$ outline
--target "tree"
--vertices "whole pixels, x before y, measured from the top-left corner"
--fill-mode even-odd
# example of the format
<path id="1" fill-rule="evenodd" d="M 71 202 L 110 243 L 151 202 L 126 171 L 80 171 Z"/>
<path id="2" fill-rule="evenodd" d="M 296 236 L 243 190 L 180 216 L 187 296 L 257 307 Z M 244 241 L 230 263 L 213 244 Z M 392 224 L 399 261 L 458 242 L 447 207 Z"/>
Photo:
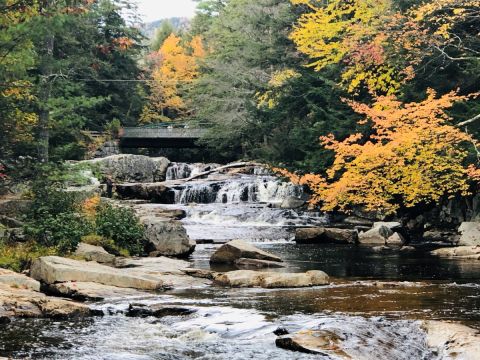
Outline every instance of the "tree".
<path id="1" fill-rule="evenodd" d="M 182 89 L 187 85 L 193 82 L 198 75 L 198 60 L 204 57 L 205 55 L 201 38 L 197 36 L 192 39 L 186 46 L 182 45 L 182 39 L 178 37 L 174 34 L 170 34 L 164 42 L 158 52 L 153 54 L 153 65 L 152 76 L 153 80 L 150 85 L 151 93 L 149 97 L 149 103 L 144 109 L 141 119 L 142 122 L 146 122 L 167 121 L 185 115 L 188 110 L 185 102 L 182 96 Z"/>
<path id="2" fill-rule="evenodd" d="M 355 111 L 365 116 L 361 123 L 366 124 L 371 123 L 372 133 L 368 136 L 354 134 L 342 141 L 336 140 L 333 135 L 321 138 L 324 146 L 335 153 L 335 161 L 327 173 L 327 180 L 311 175 L 292 178 L 297 182 L 311 185 L 315 194 L 314 203 L 322 203 L 324 210 L 334 210 L 349 211 L 359 206 L 369 211 L 392 215 L 401 207 L 409 207 L 438 201 L 442 198 L 460 194 L 467 195 L 469 188 L 469 176 L 476 172 L 465 164 L 468 153 L 465 146 L 475 140 L 470 136 L 450 124 L 451 120 L 446 111 L 458 101 L 464 101 L 470 98 L 451 93 L 438 97 L 432 89 L 423 102 L 404 104 L 392 96 L 379 97 L 372 106 L 355 102 L 349 102 Z"/>
<path id="3" fill-rule="evenodd" d="M 172 24 L 169 20 L 164 20 L 161 25 L 155 32 L 155 34 L 150 47 L 152 51 L 158 51 L 166 39 L 173 33 L 174 33 L 174 28 Z"/>

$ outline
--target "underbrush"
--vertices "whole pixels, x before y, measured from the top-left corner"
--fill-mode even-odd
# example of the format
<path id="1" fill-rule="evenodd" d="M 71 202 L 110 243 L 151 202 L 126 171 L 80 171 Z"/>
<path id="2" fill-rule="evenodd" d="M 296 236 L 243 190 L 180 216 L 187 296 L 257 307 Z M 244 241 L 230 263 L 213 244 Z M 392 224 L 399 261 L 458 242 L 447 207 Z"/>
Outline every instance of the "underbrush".
<path id="1" fill-rule="evenodd" d="M 34 242 L 7 244 L 9 243 L 0 242 L 0 268 L 9 269 L 13 271 L 20 272 L 24 270 L 29 269 L 33 261 L 38 258 L 44 256 L 58 255 L 58 250 L 55 248 L 51 248 L 40 245 Z"/>

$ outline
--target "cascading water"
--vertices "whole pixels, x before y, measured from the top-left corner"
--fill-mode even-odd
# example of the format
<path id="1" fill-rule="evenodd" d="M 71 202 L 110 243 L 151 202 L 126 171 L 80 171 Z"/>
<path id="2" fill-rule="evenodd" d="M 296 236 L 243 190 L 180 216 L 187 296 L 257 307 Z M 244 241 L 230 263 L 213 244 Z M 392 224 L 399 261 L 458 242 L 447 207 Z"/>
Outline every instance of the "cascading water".
<path id="1" fill-rule="evenodd" d="M 193 164 L 183 163 L 171 163 L 167 170 L 166 175 L 166 180 L 168 181 L 181 179 L 185 179 L 190 177 L 215 168 L 221 165 L 216 164 L 207 164 L 197 163 Z"/>

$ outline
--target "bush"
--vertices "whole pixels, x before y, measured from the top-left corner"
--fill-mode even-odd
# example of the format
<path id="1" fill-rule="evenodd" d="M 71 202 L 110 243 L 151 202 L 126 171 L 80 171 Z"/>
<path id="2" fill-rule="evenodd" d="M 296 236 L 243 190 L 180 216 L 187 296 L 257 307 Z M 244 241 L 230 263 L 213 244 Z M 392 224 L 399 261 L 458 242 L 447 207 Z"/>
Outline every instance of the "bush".
<path id="1" fill-rule="evenodd" d="M 0 243 L 0 268 L 9 269 L 13 271 L 20 272 L 29 268 L 34 260 L 40 257 L 45 256 L 58 255 L 57 249 L 45 247 L 32 242 L 29 243 L 13 244 Z"/>
<path id="2" fill-rule="evenodd" d="M 103 247 L 106 251 L 117 256 L 130 257 L 130 252 L 126 249 L 124 249 L 116 245 L 114 241 L 110 239 L 94 234 L 82 237 L 81 242 L 85 243 L 90 245 Z"/>
<path id="3" fill-rule="evenodd" d="M 107 204 L 101 204 L 98 209 L 95 221 L 95 233 L 105 238 L 112 239 L 117 247 L 128 250 L 131 255 L 139 255 L 143 253 L 145 243 L 144 238 L 145 233 L 144 228 L 132 210 L 127 208 L 117 207 Z"/>

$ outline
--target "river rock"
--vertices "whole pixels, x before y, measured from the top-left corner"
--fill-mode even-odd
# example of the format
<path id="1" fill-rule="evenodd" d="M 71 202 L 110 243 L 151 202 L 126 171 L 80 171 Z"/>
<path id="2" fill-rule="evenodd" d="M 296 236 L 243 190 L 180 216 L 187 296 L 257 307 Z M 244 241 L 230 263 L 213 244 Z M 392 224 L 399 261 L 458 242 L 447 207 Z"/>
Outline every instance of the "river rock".
<path id="1" fill-rule="evenodd" d="M 385 226 L 381 225 L 376 227 L 375 226 L 371 229 L 365 232 L 359 234 L 359 243 L 364 244 L 369 244 L 384 245 L 389 237 L 393 235 L 393 231 L 389 228 Z"/>
<path id="2" fill-rule="evenodd" d="M 463 222 L 458 230 L 461 235 L 460 239 L 458 243 L 459 246 L 469 246 L 480 245 L 480 222 Z"/>
<path id="3" fill-rule="evenodd" d="M 194 250 L 196 246 L 196 242 L 189 238 L 184 227 L 179 221 L 171 220 L 167 220 L 152 216 L 142 217 L 140 219 L 145 228 L 145 236 L 148 243 L 147 247 L 152 256 L 176 256 L 180 257 L 190 255 Z"/>
<path id="4" fill-rule="evenodd" d="M 396 221 L 388 222 L 382 221 L 380 222 L 374 222 L 372 228 L 377 228 L 383 226 L 389 229 L 393 232 L 402 229 L 402 224 L 399 222 L 394 222 Z"/>
<path id="5" fill-rule="evenodd" d="M 149 183 L 161 181 L 164 181 L 167 169 L 170 162 L 168 159 L 162 157 L 156 158 L 140 155 L 122 154 L 96 159 L 83 161 L 79 164 L 87 164 L 97 166 L 102 175 L 105 176 L 109 175 L 118 183 L 125 182 L 129 183 L 144 182 Z"/>
<path id="6" fill-rule="evenodd" d="M 222 245 L 212 255 L 210 259 L 210 263 L 233 264 L 238 260 L 242 258 L 264 260 L 278 262 L 282 262 L 282 259 L 277 256 L 267 252 L 259 249 L 252 245 L 244 241 L 240 240 L 234 240 Z"/>
<path id="7" fill-rule="evenodd" d="M 307 287 L 325 285 L 329 284 L 329 279 L 328 275 L 321 271 L 309 271 L 305 273 L 286 273 L 264 272 L 260 272 L 249 270 L 238 270 L 219 274 L 215 277 L 215 281 L 218 285 L 232 287 L 251 287 L 274 288 L 292 288 Z"/>
<path id="8" fill-rule="evenodd" d="M 235 265 L 240 268 L 282 268 L 286 266 L 284 264 L 279 262 L 273 261 L 254 259 L 241 258 L 235 261 Z"/>
<path id="9" fill-rule="evenodd" d="M 453 247 L 443 248 L 437 249 L 431 252 L 432 255 L 443 257 L 457 258 L 474 259 L 480 259 L 480 246 L 460 246 L 458 247 Z"/>
<path id="10" fill-rule="evenodd" d="M 35 291 L 40 291 L 40 283 L 37 281 L 25 275 L 21 274 L 5 269 L 0 268 L 0 284 L 8 285 L 13 287 L 29 289 Z"/>
<path id="11" fill-rule="evenodd" d="M 296 209 L 302 207 L 304 204 L 305 206 L 305 201 L 301 199 L 294 197 L 290 197 L 292 196 L 285 198 L 282 202 L 280 206 L 280 208 L 285 209 Z"/>
<path id="12" fill-rule="evenodd" d="M 49 285 L 46 288 L 48 292 L 56 295 L 83 301 L 89 300 L 92 301 L 99 301 L 117 299 L 121 299 L 127 297 L 145 297 L 150 295 L 149 293 L 130 288 L 123 288 L 90 282 L 75 282 L 66 282 Z"/>
<path id="13" fill-rule="evenodd" d="M 120 199 L 132 199 L 147 200 L 151 202 L 158 203 L 170 204 L 174 202 L 174 195 L 170 188 L 161 183 L 126 183 L 122 184 L 117 184 L 115 188 L 116 193 Z"/>
<path id="14" fill-rule="evenodd" d="M 59 298 L 50 297 L 33 290 L 8 286 L 10 285 L 0 284 L 0 319 L 4 319 L 17 318 L 51 318 L 60 319 L 81 317 L 93 315 L 94 312 L 90 310 L 88 306 L 74 302 Z"/>
<path id="15" fill-rule="evenodd" d="M 110 264 L 114 263 L 115 259 L 114 255 L 108 253 L 103 247 L 97 246 L 92 245 L 84 243 L 80 243 L 75 251 L 75 255 L 83 258 L 88 261 L 95 261 L 99 263 Z"/>
<path id="16" fill-rule="evenodd" d="M 308 228 L 302 228 L 296 229 L 295 238 L 296 243 L 348 243 L 355 244 L 358 240 L 358 232 L 355 230 L 343 229 L 335 228 L 313 227 Z"/>
<path id="17" fill-rule="evenodd" d="M 126 316 L 131 317 L 142 317 L 140 318 L 149 317 L 155 317 L 159 318 L 167 316 L 184 316 L 192 314 L 197 312 L 193 309 L 182 307 L 168 306 L 161 304 L 148 305 L 144 304 L 133 304 L 129 304 L 129 307 L 126 313 Z"/>
<path id="18" fill-rule="evenodd" d="M 31 276 L 35 279 L 43 282 L 47 284 L 51 284 L 74 281 L 81 282 L 91 282 L 118 287 L 139 289 L 144 290 L 156 290 L 163 289 L 165 285 L 163 281 L 157 277 L 146 273 L 117 269 L 92 262 L 86 262 L 54 256 L 48 256 L 37 259 L 33 264 L 31 268 Z"/>
<path id="19" fill-rule="evenodd" d="M 394 234 L 389 237 L 386 241 L 386 244 L 389 246 L 403 246 L 405 243 L 406 242 L 403 236 L 400 234 L 396 232 Z"/>
<path id="20" fill-rule="evenodd" d="M 278 337 L 275 342 L 277 347 L 288 350 L 311 354 L 320 354 L 329 358 L 328 354 L 332 354 L 335 358 L 346 359 L 352 359 L 353 357 L 348 354 L 343 350 L 340 350 L 342 341 L 338 335 L 330 331 L 324 330 L 311 330 L 307 331 L 301 331 L 290 335 L 290 334 Z"/>
<path id="21" fill-rule="evenodd" d="M 454 323 L 450 323 L 442 321 L 423 321 L 422 326 L 426 333 L 426 342 L 429 347 L 435 349 L 439 359 L 479 360 L 480 352 L 480 336 L 479 331 L 464 325 Z"/>

